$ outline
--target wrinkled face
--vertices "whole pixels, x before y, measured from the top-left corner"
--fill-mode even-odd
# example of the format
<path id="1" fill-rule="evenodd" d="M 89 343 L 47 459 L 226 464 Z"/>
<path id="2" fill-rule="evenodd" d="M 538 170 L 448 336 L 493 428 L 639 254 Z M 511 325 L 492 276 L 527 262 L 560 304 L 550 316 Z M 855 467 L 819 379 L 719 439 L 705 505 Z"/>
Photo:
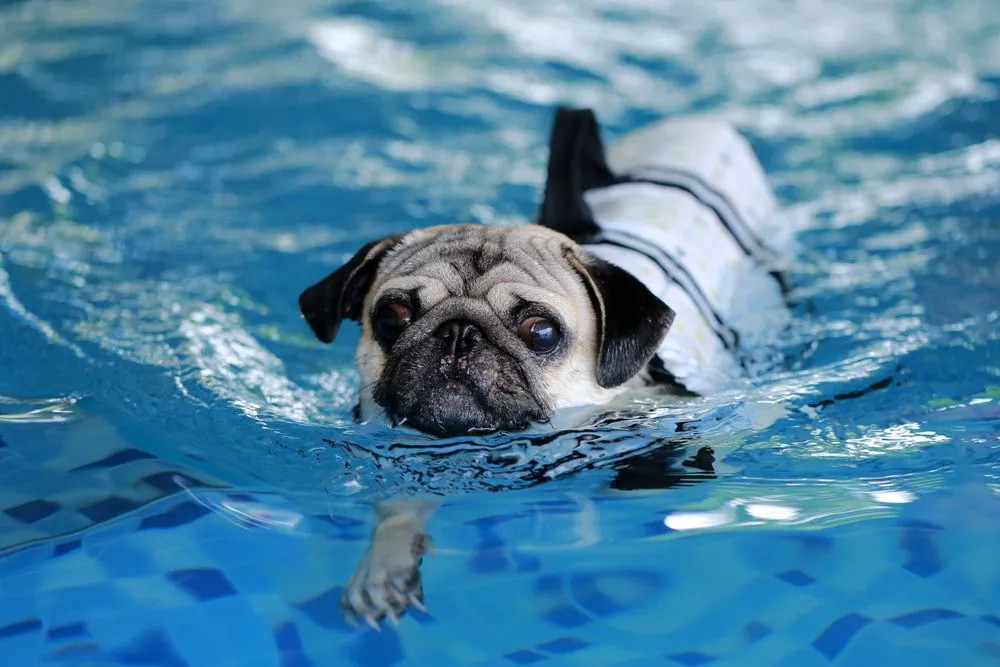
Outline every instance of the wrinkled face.
<path id="1" fill-rule="evenodd" d="M 450 225 L 425 229 L 368 243 L 349 262 L 299 295 L 299 307 L 318 340 L 332 343 L 343 319 L 359 320 L 363 330 L 356 358 L 362 381 L 360 404 L 362 419 L 372 419 L 384 414 L 393 421 L 439 436 L 500 430 L 517 430 L 548 419 L 560 407 L 602 404 L 621 392 L 649 361 L 673 320 L 673 312 L 625 270 L 589 255 L 562 234 L 538 225 L 502 226 Z"/>
<path id="2" fill-rule="evenodd" d="M 429 229 L 411 233 L 382 259 L 364 303 L 362 318 L 363 333 L 356 357 L 364 388 L 361 403 L 364 416 L 383 409 L 392 420 L 437 435 L 499 430 L 518 430 L 549 418 L 555 409 L 574 404 L 602 403 L 616 392 L 596 385 L 596 315 L 583 280 L 566 259 L 567 239 L 542 227 L 492 227 L 471 225 Z"/>

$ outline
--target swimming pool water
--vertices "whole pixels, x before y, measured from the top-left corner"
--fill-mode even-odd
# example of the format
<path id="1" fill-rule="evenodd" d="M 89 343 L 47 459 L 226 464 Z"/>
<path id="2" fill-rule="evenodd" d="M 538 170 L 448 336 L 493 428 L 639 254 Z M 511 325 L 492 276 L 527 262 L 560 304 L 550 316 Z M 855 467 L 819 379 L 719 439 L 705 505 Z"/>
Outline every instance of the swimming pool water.
<path id="1" fill-rule="evenodd" d="M 97 3 L 9 0 L 0 5 L 0 650 L 9 665 L 283 665 L 1000 665 L 1000 58 L 1000 17 L 987 0 L 705 3 L 422 0 L 414 3 L 229 0 Z M 782 221 L 801 249 L 790 268 L 796 319 L 745 390 L 682 405 L 636 403 L 645 413 L 565 432 L 438 442 L 352 423 L 354 327 L 328 349 L 316 344 L 296 311 L 297 292 L 377 235 L 449 221 L 508 223 L 533 217 L 540 197 L 551 111 L 558 103 L 594 107 L 612 138 L 666 114 L 720 112 L 749 135 L 783 204 Z M 378 633 L 345 625 L 336 603 L 371 530 L 371 498 L 422 489 L 444 493 L 447 501 L 430 525 L 437 550 L 423 564 L 428 609 Z M 664 489 L 616 491 L 616 463 L 649 450 L 668 451 Z M 700 477 L 678 463 L 706 443 L 716 451 L 717 477 Z"/>

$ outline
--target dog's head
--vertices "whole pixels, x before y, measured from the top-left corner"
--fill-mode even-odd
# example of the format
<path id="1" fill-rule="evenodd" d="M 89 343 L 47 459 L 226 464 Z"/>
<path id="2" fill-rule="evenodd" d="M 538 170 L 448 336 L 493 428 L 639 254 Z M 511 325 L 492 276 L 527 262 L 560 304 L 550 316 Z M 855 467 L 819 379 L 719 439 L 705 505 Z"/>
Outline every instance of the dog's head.
<path id="1" fill-rule="evenodd" d="M 647 365 L 672 322 L 674 312 L 628 272 L 585 252 L 564 235 L 541 226 L 446 225 L 383 238 L 364 246 L 348 263 L 300 294 L 300 309 L 319 341 L 332 343 L 343 318 L 361 321 L 362 332 L 356 358 L 362 381 L 361 407 L 364 417 L 381 407 L 396 424 L 404 423 L 425 432 L 441 436 L 500 430 L 519 430 L 548 419 L 559 407 L 605 403 Z"/>

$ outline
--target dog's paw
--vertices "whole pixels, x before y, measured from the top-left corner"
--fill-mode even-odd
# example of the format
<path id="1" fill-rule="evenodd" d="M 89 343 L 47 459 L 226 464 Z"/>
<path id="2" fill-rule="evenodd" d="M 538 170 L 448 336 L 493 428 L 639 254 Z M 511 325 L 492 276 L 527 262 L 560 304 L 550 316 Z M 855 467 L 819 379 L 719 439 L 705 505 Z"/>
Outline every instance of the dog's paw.
<path id="1" fill-rule="evenodd" d="M 420 570 L 423 554 L 430 549 L 430 536 L 418 529 L 411 522 L 395 522 L 390 520 L 378 526 L 369 548 L 355 572 L 345 587 L 341 599 L 341 607 L 348 621 L 354 623 L 360 619 L 378 631 L 380 621 L 386 618 L 395 625 L 400 617 L 410 606 L 424 611 L 424 595 Z"/>

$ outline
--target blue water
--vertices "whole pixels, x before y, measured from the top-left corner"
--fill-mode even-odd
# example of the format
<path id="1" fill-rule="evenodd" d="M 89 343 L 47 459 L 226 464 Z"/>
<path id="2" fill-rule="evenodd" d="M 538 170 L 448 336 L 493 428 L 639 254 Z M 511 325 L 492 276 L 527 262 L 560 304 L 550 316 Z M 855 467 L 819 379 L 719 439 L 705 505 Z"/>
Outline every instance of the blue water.
<path id="1" fill-rule="evenodd" d="M 705 3 L 422 0 L 416 3 L 229 0 L 114 3 L 8 0 L 0 4 L 0 649 L 8 665 L 304 666 L 309 665 L 997 665 L 1000 661 L 1000 72 L 1000 16 L 988 0 Z M 783 204 L 782 217 L 801 249 L 790 266 L 796 322 L 747 391 L 681 405 L 636 402 L 641 414 L 578 431 L 441 443 L 352 423 L 354 326 L 328 349 L 315 342 L 296 311 L 298 292 L 379 234 L 456 221 L 507 222 L 533 217 L 539 201 L 551 112 L 558 103 L 595 107 L 609 139 L 663 115 L 711 111 L 732 119 L 751 139 Z M 336 604 L 371 529 L 370 499 L 423 489 L 448 498 L 430 525 L 436 548 L 422 567 L 429 614 L 413 613 L 382 633 L 346 626 Z M 651 450 L 668 451 L 665 489 L 627 492 L 612 489 L 619 462 Z M 717 454 L 715 479 L 681 470 L 679 461 L 707 442 Z"/>

